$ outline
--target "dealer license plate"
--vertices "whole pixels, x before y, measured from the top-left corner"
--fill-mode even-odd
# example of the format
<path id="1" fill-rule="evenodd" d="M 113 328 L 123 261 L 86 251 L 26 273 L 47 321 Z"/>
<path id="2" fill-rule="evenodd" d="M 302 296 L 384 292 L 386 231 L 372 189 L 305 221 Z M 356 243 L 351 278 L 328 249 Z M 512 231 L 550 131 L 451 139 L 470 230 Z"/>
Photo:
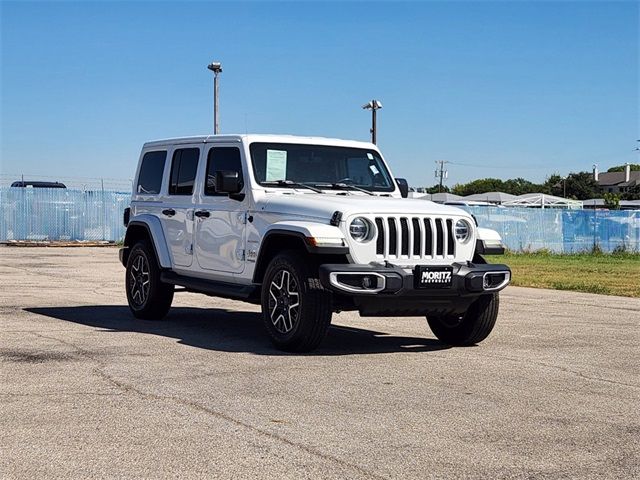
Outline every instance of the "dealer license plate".
<path id="1" fill-rule="evenodd" d="M 422 266 L 420 265 L 415 267 L 414 274 L 415 288 L 425 289 L 434 288 L 450 288 L 452 284 L 453 268 L 449 266 Z"/>

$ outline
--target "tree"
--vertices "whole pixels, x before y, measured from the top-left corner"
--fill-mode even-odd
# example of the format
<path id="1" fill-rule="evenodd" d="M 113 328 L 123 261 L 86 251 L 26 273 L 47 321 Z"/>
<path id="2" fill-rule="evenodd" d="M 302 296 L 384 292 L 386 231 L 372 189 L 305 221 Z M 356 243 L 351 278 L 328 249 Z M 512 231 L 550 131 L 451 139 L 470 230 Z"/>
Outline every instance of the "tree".
<path id="1" fill-rule="evenodd" d="M 624 200 L 640 200 L 640 184 L 633 187 L 632 187 L 626 192 L 620 197 Z"/>
<path id="2" fill-rule="evenodd" d="M 565 178 L 560 176 L 559 174 L 553 174 L 548 177 L 544 184 L 545 193 L 557 196 L 564 196 L 564 186 Z"/>
<path id="3" fill-rule="evenodd" d="M 528 193 L 543 193 L 543 185 L 537 184 L 522 178 L 518 178 L 514 179 L 509 179 L 504 182 L 504 192 L 509 193 L 515 195 L 520 195 Z"/>
<path id="4" fill-rule="evenodd" d="M 603 194 L 603 198 L 605 206 L 609 209 L 614 210 L 619 210 L 620 208 L 620 199 L 619 195 L 612 193 L 607 192 Z"/>
<path id="5" fill-rule="evenodd" d="M 502 180 L 493 178 L 485 178 L 483 179 L 478 179 L 465 184 L 457 184 L 452 189 L 452 193 L 463 196 L 494 191 L 503 191 L 504 182 Z"/>
<path id="6" fill-rule="evenodd" d="M 448 186 L 444 185 L 442 186 L 441 191 L 439 184 L 436 184 L 435 186 L 429 187 L 424 188 L 424 192 L 430 194 L 438 193 L 440 191 L 444 193 L 446 192 L 446 193 L 450 192 L 450 188 Z"/>
<path id="7" fill-rule="evenodd" d="M 626 165 L 618 165 L 620 166 L 615 166 L 608 169 L 607 172 L 623 172 L 625 169 Z M 630 170 L 633 171 L 640 171 L 640 164 L 630 164 Z"/>
<path id="8" fill-rule="evenodd" d="M 591 172 L 579 172 L 575 173 L 570 173 L 566 179 L 566 194 L 567 198 L 573 198 L 579 200 L 584 200 L 594 198 L 599 195 L 599 191 L 597 183 L 594 179 Z M 562 196 L 564 188 L 561 184 L 558 190 L 552 189 L 552 192 L 559 192 L 553 194 L 558 194 Z"/>

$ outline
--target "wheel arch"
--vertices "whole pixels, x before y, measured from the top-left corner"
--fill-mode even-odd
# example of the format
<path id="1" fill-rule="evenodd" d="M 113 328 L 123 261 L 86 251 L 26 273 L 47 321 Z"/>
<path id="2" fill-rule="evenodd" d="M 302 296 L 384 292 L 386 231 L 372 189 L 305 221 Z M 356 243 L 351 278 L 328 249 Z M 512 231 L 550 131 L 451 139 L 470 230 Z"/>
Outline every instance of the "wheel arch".
<path id="1" fill-rule="evenodd" d="M 261 243 L 257 258 L 256 265 L 253 276 L 253 283 L 262 283 L 266 270 L 270 262 L 278 253 L 289 250 L 298 251 L 313 256 L 314 261 L 320 263 L 327 263 L 331 262 L 342 263 L 347 263 L 346 253 L 348 253 L 348 247 L 338 247 L 331 248 L 315 246 L 309 243 L 308 238 L 303 232 L 279 228 L 274 228 L 266 232 L 266 233 Z"/>
<path id="2" fill-rule="evenodd" d="M 158 265 L 162 268 L 171 268 L 171 259 L 160 221 L 157 217 L 150 215 L 140 215 L 129 221 L 125 235 L 122 262 L 126 266 L 130 250 L 138 241 L 145 240 L 151 242 Z"/>

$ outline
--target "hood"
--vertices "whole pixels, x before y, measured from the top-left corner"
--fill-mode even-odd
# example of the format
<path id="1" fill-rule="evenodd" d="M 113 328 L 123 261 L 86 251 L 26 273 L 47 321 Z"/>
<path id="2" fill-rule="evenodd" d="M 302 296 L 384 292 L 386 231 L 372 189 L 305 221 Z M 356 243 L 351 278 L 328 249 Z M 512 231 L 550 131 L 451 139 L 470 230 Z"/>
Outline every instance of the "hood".
<path id="1" fill-rule="evenodd" d="M 466 211 L 454 207 L 438 204 L 427 200 L 415 199 L 404 199 L 388 197 L 361 195 L 311 194 L 289 194 L 273 193 L 266 196 L 257 202 L 256 209 L 266 212 L 319 218 L 329 220 L 336 210 L 342 211 L 344 217 L 356 214 L 439 215 L 471 217 Z"/>

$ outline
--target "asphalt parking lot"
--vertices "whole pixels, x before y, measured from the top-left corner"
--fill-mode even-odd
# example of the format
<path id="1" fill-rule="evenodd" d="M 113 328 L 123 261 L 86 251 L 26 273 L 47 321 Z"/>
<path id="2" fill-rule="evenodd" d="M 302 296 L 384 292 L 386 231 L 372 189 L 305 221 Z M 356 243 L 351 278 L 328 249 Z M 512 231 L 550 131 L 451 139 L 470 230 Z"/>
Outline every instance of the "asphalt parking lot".
<path id="1" fill-rule="evenodd" d="M 122 287 L 123 273 L 114 248 L 0 248 L 0 478 L 339 478 L 622 478 L 640 477 L 639 363 L 640 299 L 509 287 L 501 296 L 501 315 L 492 336 L 478 347 L 448 349 L 432 336 L 423 318 L 386 318 L 362 319 L 351 313 L 334 316 L 334 327 L 321 348 L 311 355 L 282 354 L 269 346 L 255 306 L 185 293 L 178 293 L 166 322 L 137 321 L 130 316 Z"/>

